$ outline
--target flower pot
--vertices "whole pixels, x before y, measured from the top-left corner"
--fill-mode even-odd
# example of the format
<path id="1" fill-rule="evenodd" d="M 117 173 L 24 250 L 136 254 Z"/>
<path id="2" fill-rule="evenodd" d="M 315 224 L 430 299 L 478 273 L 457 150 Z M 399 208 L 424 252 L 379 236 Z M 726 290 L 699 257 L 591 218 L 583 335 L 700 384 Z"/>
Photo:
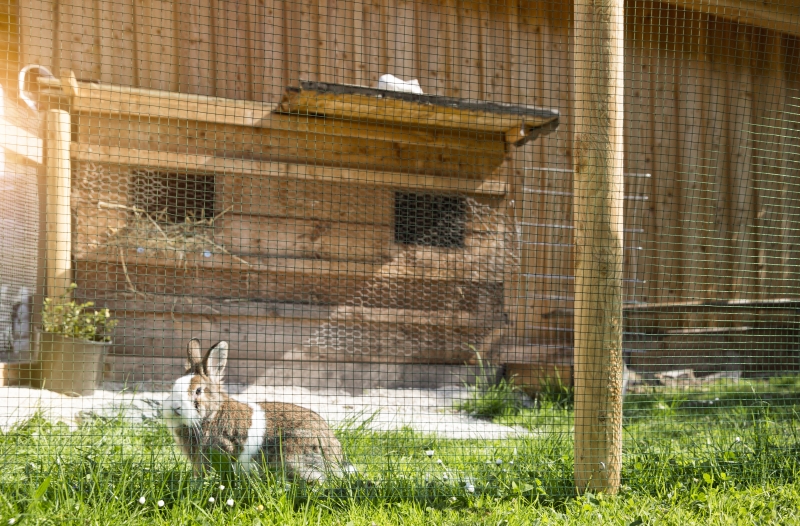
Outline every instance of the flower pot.
<path id="1" fill-rule="evenodd" d="M 64 394 L 85 396 L 93 394 L 101 379 L 105 350 L 109 343 L 76 339 L 58 334 L 44 332 L 39 334 L 39 345 L 38 360 L 41 372 L 42 388 Z"/>

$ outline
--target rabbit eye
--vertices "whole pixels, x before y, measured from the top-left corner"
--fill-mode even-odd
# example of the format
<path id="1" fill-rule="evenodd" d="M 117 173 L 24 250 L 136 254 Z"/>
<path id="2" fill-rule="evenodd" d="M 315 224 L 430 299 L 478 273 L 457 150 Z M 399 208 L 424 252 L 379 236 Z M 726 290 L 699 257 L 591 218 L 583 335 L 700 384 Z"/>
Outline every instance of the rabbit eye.
<path id="1" fill-rule="evenodd" d="M 200 395 L 202 394 L 203 389 L 202 387 L 198 387 L 195 392 L 195 394 L 199 396 Z"/>

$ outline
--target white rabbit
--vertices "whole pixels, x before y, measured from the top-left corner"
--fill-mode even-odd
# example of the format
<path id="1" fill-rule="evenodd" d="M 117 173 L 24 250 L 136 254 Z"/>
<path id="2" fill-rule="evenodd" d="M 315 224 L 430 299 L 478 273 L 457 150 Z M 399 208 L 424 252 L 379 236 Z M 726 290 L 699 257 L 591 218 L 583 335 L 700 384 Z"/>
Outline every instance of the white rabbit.
<path id="1" fill-rule="evenodd" d="M 329 475 L 341 476 L 344 469 L 352 473 L 353 467 L 343 463 L 342 447 L 325 421 L 315 412 L 293 404 L 264 402 L 247 404 L 233 399 L 225 391 L 222 380 L 227 361 L 228 344 L 223 341 L 210 348 L 202 358 L 199 340 L 193 339 L 188 344 L 188 364 L 186 374 L 176 381 L 163 409 L 164 417 L 177 443 L 192 463 L 195 475 L 199 475 L 220 458 L 247 471 L 263 469 L 278 470 L 283 468 L 290 479 L 302 479 L 308 482 L 323 482 Z"/>

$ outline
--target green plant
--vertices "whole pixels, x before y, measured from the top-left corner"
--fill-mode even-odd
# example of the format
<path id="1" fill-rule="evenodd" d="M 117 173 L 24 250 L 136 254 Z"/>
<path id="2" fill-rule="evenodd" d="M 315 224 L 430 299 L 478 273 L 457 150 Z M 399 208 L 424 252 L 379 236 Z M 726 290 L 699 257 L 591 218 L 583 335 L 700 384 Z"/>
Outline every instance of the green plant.
<path id="1" fill-rule="evenodd" d="M 564 383 L 558 374 L 553 378 L 544 378 L 541 384 L 540 391 L 537 395 L 536 399 L 540 404 L 544 402 L 552 404 L 555 406 L 568 409 L 572 409 L 574 405 L 574 390 L 568 385 Z"/>
<path id="2" fill-rule="evenodd" d="M 502 378 L 498 383 L 491 382 L 487 377 L 485 366 L 479 353 L 475 350 L 478 366 L 478 372 L 474 385 L 470 387 L 470 397 L 456 404 L 455 408 L 478 418 L 492 419 L 501 416 L 513 416 L 519 414 L 523 409 L 521 392 L 514 384 L 514 380 Z"/>
<path id="3" fill-rule="evenodd" d="M 44 332 L 58 334 L 78 339 L 99 342 L 110 342 L 110 332 L 119 322 L 110 318 L 109 309 L 90 310 L 95 305 L 91 302 L 79 304 L 68 298 L 77 286 L 73 283 L 63 295 L 57 299 L 45 298 L 42 316 Z"/>

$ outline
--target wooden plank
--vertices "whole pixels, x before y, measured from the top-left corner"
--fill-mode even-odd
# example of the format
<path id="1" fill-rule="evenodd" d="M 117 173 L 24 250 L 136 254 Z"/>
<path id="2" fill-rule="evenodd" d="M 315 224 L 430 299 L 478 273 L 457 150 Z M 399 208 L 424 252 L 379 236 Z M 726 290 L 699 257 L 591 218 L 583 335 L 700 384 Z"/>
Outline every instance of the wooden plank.
<path id="1" fill-rule="evenodd" d="M 210 0 L 175 0 L 177 9 L 182 13 L 179 22 L 177 58 L 178 62 L 178 78 L 179 91 L 187 94 L 205 96 L 213 95 L 214 81 L 211 68 L 214 63 L 211 51 L 211 35 L 212 15 L 210 7 Z M 214 118 L 215 112 L 210 110 L 223 109 L 209 107 L 210 102 L 203 99 L 183 99 L 187 102 L 192 101 L 199 103 L 206 102 L 205 112 L 200 112 Z M 174 103 L 170 104 L 168 97 L 163 98 L 154 104 L 151 111 L 156 111 L 157 107 L 175 107 Z M 222 111 L 221 115 L 226 116 L 228 112 Z M 105 97 L 111 98 L 110 94 Z"/>
<path id="2" fill-rule="evenodd" d="M 302 82 L 300 88 L 288 88 L 280 106 L 281 112 L 305 115 L 323 115 L 329 118 L 376 122 L 420 128 L 442 128 L 448 130 L 466 130 L 488 134 L 492 133 L 503 134 L 513 131 L 519 136 L 512 142 L 517 142 L 529 134 L 535 136 L 552 131 L 559 121 L 559 111 L 499 103 L 460 100 L 447 97 L 392 92 L 355 86 L 308 82 Z"/>
<path id="3" fill-rule="evenodd" d="M 751 44 L 751 35 L 737 33 L 734 50 L 735 65 L 729 72 L 727 87 L 727 96 L 729 101 L 730 115 L 728 134 L 730 138 L 729 200 L 731 204 L 731 257 L 732 265 L 731 298 L 736 299 L 748 299 L 755 291 L 755 271 L 757 263 L 757 250 L 755 232 L 756 207 L 754 186 L 751 178 L 752 152 L 753 90 L 753 79 Z"/>
<path id="4" fill-rule="evenodd" d="M 667 10 L 653 10 L 654 21 L 650 38 L 659 45 L 651 52 L 652 68 L 651 80 L 653 88 L 651 110 L 654 118 L 652 143 L 654 162 L 654 170 L 651 185 L 654 211 L 653 218 L 654 229 L 650 237 L 652 249 L 648 256 L 652 258 L 649 274 L 651 282 L 650 295 L 651 301 L 668 301 L 678 299 L 679 290 L 673 278 L 679 262 L 676 252 L 680 249 L 679 226 L 676 221 L 679 193 L 675 178 L 680 132 L 677 122 L 677 84 L 679 80 L 680 63 L 675 52 L 675 44 L 669 27 L 659 22 L 672 15 Z"/>
<path id="5" fill-rule="evenodd" d="M 459 29 L 461 22 L 459 14 L 460 10 L 459 0 L 443 0 L 442 7 L 442 27 L 440 30 L 446 40 L 445 68 L 446 90 L 445 95 L 456 98 L 462 97 L 466 95 L 461 75 L 461 40 L 459 37 Z"/>
<path id="6" fill-rule="evenodd" d="M 171 314 L 178 315 L 239 317 L 245 321 L 249 318 L 259 318 L 284 319 L 288 321 L 323 323 L 328 320 L 335 306 L 275 302 L 255 301 L 234 298 L 222 300 L 204 297 L 157 295 L 153 294 L 143 297 L 128 292 L 109 296 L 94 295 L 91 290 L 77 290 L 75 295 L 76 301 L 91 301 L 99 308 L 107 308 L 121 315 L 135 317 L 142 314 Z"/>
<path id="7" fill-rule="evenodd" d="M 139 65 L 136 59 L 135 42 L 136 37 L 133 0 L 116 0 L 113 4 L 100 2 L 98 13 L 98 30 L 99 62 L 100 74 L 97 79 L 101 82 L 129 86 L 138 84 L 137 70 Z"/>
<path id="8" fill-rule="evenodd" d="M 735 46 L 735 37 L 729 22 L 711 19 L 709 23 L 708 55 L 707 124 L 707 136 L 704 142 L 707 146 L 706 163 L 708 167 L 709 203 L 712 208 L 709 212 L 710 230 L 705 239 L 709 269 L 702 287 L 706 292 L 706 297 L 714 299 L 728 299 L 730 292 L 730 248 L 729 243 L 731 239 L 730 220 L 729 182 L 728 177 L 730 155 L 729 128 L 729 104 L 726 94 L 728 69 L 732 61 L 729 50 Z"/>
<path id="9" fill-rule="evenodd" d="M 51 298 L 60 298 L 68 292 L 72 277 L 72 260 L 71 241 L 72 235 L 70 202 L 71 172 L 69 146 L 71 128 L 69 114 L 62 110 L 49 110 L 47 116 L 47 140 L 46 163 L 47 174 L 46 195 L 46 213 L 45 224 L 40 225 L 46 240 L 46 278 L 47 296 Z"/>
<path id="10" fill-rule="evenodd" d="M 459 25 L 456 34 L 458 39 L 457 44 L 460 50 L 459 77 L 454 76 L 454 81 L 460 84 L 460 97 L 481 100 L 485 99 L 483 80 L 483 65 L 481 49 L 480 10 L 480 3 L 470 0 L 460 0 L 458 16 Z"/>
<path id="11" fill-rule="evenodd" d="M 320 67 L 319 60 L 320 56 L 319 49 L 319 0 L 301 0 L 296 3 L 297 26 L 299 31 L 298 40 L 299 80 L 319 80 Z"/>
<path id="12" fill-rule="evenodd" d="M 248 63 L 251 51 L 248 45 L 248 2 L 243 2 L 236 0 L 216 0 L 212 14 L 212 19 L 215 25 L 215 32 L 214 59 L 216 63 L 215 96 L 231 99 L 248 99 L 248 87 L 250 80 L 248 73 Z"/>
<path id="13" fill-rule="evenodd" d="M 782 241 L 789 249 L 783 254 L 784 260 L 785 284 L 784 295 L 795 294 L 800 288 L 800 246 L 786 237 L 791 237 L 800 230 L 800 187 L 795 184 L 791 184 L 788 189 L 786 198 L 788 206 L 782 226 L 784 237 Z M 800 47 L 791 45 L 785 45 L 785 72 L 787 92 L 784 115 L 796 114 L 800 108 Z M 786 179 L 790 181 L 797 181 L 800 176 L 800 122 L 796 119 L 787 119 L 784 132 L 785 174 Z M 786 39 L 784 44 L 789 44 L 793 41 Z"/>
<path id="14" fill-rule="evenodd" d="M 706 0 L 699 2 L 692 0 L 661 0 L 666 3 L 674 5 L 683 9 L 692 10 L 743 24 L 763 27 L 775 31 L 797 36 L 800 35 L 797 22 L 800 18 L 800 6 L 795 2 L 766 2 L 755 0 Z"/>
<path id="15" fill-rule="evenodd" d="M 19 6 L 21 45 L 21 65 L 38 64 L 54 69 L 54 35 L 56 19 L 55 12 L 57 4 L 52 0 L 30 0 L 25 2 L 21 2 Z"/>
<path id="16" fill-rule="evenodd" d="M 653 154 L 651 150 L 653 126 L 650 48 L 648 44 L 652 29 L 652 19 L 649 5 L 644 2 L 634 2 L 627 11 L 626 60 L 625 80 L 626 84 L 625 102 L 626 108 L 625 131 L 625 159 L 626 173 L 653 174 Z M 647 270 L 650 244 L 648 236 L 653 226 L 650 220 L 652 201 L 626 199 L 624 213 L 624 246 L 642 246 L 644 251 L 626 251 L 624 255 L 625 301 L 647 301 Z M 651 177 L 625 177 L 625 194 L 642 196 L 650 194 Z"/>
<path id="17" fill-rule="evenodd" d="M 208 346 L 225 339 L 230 345 L 230 359 L 275 360 L 312 337 L 321 320 L 284 319 L 272 316 L 254 317 L 231 316 L 216 314 L 195 315 L 176 313 L 147 313 L 124 310 L 111 313 L 121 321 L 114 331 L 112 347 L 108 351 L 117 360 L 131 357 L 162 358 L 184 356 L 186 343 L 192 338 L 199 338 L 204 345 Z"/>
<path id="18" fill-rule="evenodd" d="M 80 289 L 88 294 L 107 295 L 129 292 L 166 295 L 268 300 L 284 302 L 334 304 L 346 302 L 374 275 L 375 266 L 361 263 L 346 263 L 280 258 L 248 258 L 253 264 L 248 265 L 223 254 L 214 254 L 209 259 L 200 254 L 189 254 L 184 262 L 175 257 L 148 257 L 146 253 L 140 256 L 133 247 L 123 251 L 125 265 L 120 259 L 118 249 L 92 253 L 75 261 L 75 279 Z"/>
<path id="19" fill-rule="evenodd" d="M 177 69 L 177 51 L 174 47 L 174 16 L 172 0 L 138 0 L 135 14 L 136 18 L 136 29 L 139 87 L 147 89 L 176 91 L 178 86 Z"/>
<path id="20" fill-rule="evenodd" d="M 318 56 L 319 71 L 317 79 L 328 82 L 335 82 L 337 77 L 336 49 L 338 37 L 343 36 L 345 30 L 344 25 L 345 19 L 336 20 L 338 2 L 325 0 L 315 0 L 315 8 L 317 12 L 317 34 L 315 46 Z"/>
<path id="21" fill-rule="evenodd" d="M 369 184 L 373 176 L 367 175 L 373 170 L 420 174 L 397 180 L 397 184 L 403 186 L 407 181 L 424 180 L 432 191 L 478 188 L 483 184 L 477 178 L 491 175 L 503 161 L 503 143 L 444 136 L 430 133 L 378 127 L 373 129 L 361 124 L 293 116 L 277 116 L 272 126 L 259 130 L 242 127 L 191 122 L 173 123 L 98 117 L 79 119 L 78 141 L 100 147 L 99 152 L 105 147 L 158 151 L 158 155 L 171 157 L 174 153 L 207 156 L 209 161 L 215 163 L 225 154 L 228 166 L 252 165 L 252 161 L 231 159 L 238 156 L 247 159 L 273 160 L 325 166 L 354 167 L 364 184 Z M 152 159 L 155 153 L 131 152 Z M 135 158 L 126 158 L 122 162 L 135 164 Z M 97 132 L 112 129 L 114 134 Z M 326 168 L 317 176 L 325 177 Z M 373 141 L 363 140 L 378 136 Z"/>
<path id="22" fill-rule="evenodd" d="M 787 227 L 787 213 L 794 207 L 789 200 L 789 192 L 797 185 L 786 177 L 787 168 L 786 151 L 786 128 L 789 121 L 798 119 L 794 109 L 789 107 L 790 115 L 785 115 L 787 94 L 784 54 L 786 48 L 783 43 L 781 34 L 769 34 L 766 50 L 769 71 L 764 73 L 769 86 L 768 99 L 764 123 L 769 129 L 764 131 L 770 138 L 762 145 L 770 151 L 764 155 L 769 158 L 764 164 L 763 183 L 758 186 L 763 189 L 763 198 L 758 199 L 767 213 L 759 213 L 759 219 L 762 225 L 760 236 L 764 254 L 764 269 L 765 283 L 762 287 L 762 295 L 771 296 L 783 294 L 786 287 L 787 267 L 790 249 L 795 239 L 794 233 L 790 233 Z"/>
<path id="23" fill-rule="evenodd" d="M 388 262 L 394 254 L 403 250 L 402 246 L 395 244 L 393 227 L 389 225 L 330 221 L 326 220 L 310 220 L 306 216 L 316 214 L 314 207 L 304 202 L 305 210 L 312 212 L 301 218 L 270 217 L 229 214 L 222 220 L 222 228 L 213 236 L 216 242 L 236 255 L 257 255 L 277 257 L 289 257 L 341 261 Z M 484 239 L 484 234 L 495 234 L 473 231 L 467 223 L 465 230 L 465 257 L 473 251 L 488 250 L 492 248 L 491 242 Z M 443 256 L 435 253 L 427 263 L 434 266 Z M 340 204 L 334 202 L 329 208 L 338 209 Z M 374 221 L 374 216 L 366 219 Z"/>
<path id="24" fill-rule="evenodd" d="M 385 72 L 390 73 L 404 80 L 411 80 L 416 70 L 414 59 L 413 44 L 417 37 L 415 33 L 414 3 L 410 0 L 392 0 L 386 3 L 385 34 L 387 59 Z"/>
<path id="25" fill-rule="evenodd" d="M 492 324 L 492 320 L 479 316 L 473 311 L 442 311 L 384 308 L 371 308 L 355 306 L 340 306 L 331 313 L 331 321 L 395 325 L 407 325 L 434 326 L 450 330 L 473 330 L 484 331 Z"/>
<path id="26" fill-rule="evenodd" d="M 283 50 L 284 9 L 282 0 L 267 0 L 263 1 L 251 0 L 249 4 L 250 8 L 250 25 L 252 49 L 252 86 L 253 100 L 268 103 L 278 103 L 284 86 L 283 75 L 285 57 Z"/>
<path id="27" fill-rule="evenodd" d="M 447 51 L 446 32 L 444 25 L 443 7 L 441 3 L 416 2 L 415 24 L 415 30 L 417 37 L 414 42 L 416 47 L 416 62 L 421 89 L 426 93 L 442 96 L 446 95 L 446 55 Z"/>
<path id="28" fill-rule="evenodd" d="M 269 176 L 275 178 L 358 185 L 374 185 L 401 188 L 416 188 L 428 191 L 445 192 L 459 192 L 502 196 L 506 191 L 506 183 L 494 180 L 470 180 L 367 170 L 324 167 L 263 161 L 254 161 L 211 156 L 174 153 L 160 151 L 98 146 L 81 143 L 73 143 L 72 158 L 78 161 L 138 166 L 144 168 L 214 174 L 236 174 L 253 177 Z"/>
<path id="29" fill-rule="evenodd" d="M 677 223 L 680 227 L 680 251 L 677 255 L 681 261 L 681 271 L 675 274 L 681 297 L 688 301 L 704 297 L 706 292 L 702 290 L 703 276 L 709 270 L 706 248 L 709 225 L 708 209 L 707 176 L 704 164 L 706 155 L 705 132 L 707 119 L 706 108 L 707 69 L 705 61 L 706 55 L 706 19 L 696 16 L 681 19 L 676 31 L 679 36 L 679 58 L 684 66 L 678 86 L 677 124 L 682 134 L 678 153 L 679 163 L 676 178 L 681 190 L 679 206 L 675 210 Z"/>
<path id="30" fill-rule="evenodd" d="M 284 179 L 270 176 L 285 169 L 282 165 L 276 171 L 262 172 L 261 176 L 226 174 L 221 180 L 218 210 L 228 210 L 232 214 L 242 214 L 326 221 L 354 223 L 367 223 L 383 226 L 390 226 L 393 221 L 393 193 L 390 189 L 347 185 L 324 181 Z"/>
<path id="31" fill-rule="evenodd" d="M 222 229 L 214 237 L 215 241 L 231 252 L 238 254 L 317 259 L 324 260 L 377 262 L 390 256 L 390 248 L 395 233 L 391 227 L 366 224 L 254 216 L 229 215 L 224 218 Z"/>
<path id="32" fill-rule="evenodd" d="M 353 78 L 352 82 L 357 85 L 367 85 L 368 79 L 367 63 L 365 61 L 365 46 L 366 32 L 365 13 L 366 5 L 364 0 L 352 0 L 353 19 L 352 44 L 352 48 Z"/>
<path id="33" fill-rule="evenodd" d="M 507 6 L 510 0 L 503 0 L 493 6 L 487 3 L 481 3 L 481 10 L 482 55 L 484 87 L 484 99 L 500 102 L 511 103 L 509 97 L 511 80 L 509 70 L 509 62 L 513 54 L 510 48 L 511 41 L 507 25 L 508 21 Z"/>
<path id="34" fill-rule="evenodd" d="M 269 258 L 247 257 L 249 265 L 224 254 L 213 254 L 207 259 L 201 254 L 188 254 L 182 262 L 177 257 L 153 256 L 138 253 L 135 247 L 122 250 L 124 260 L 120 260 L 119 249 L 112 247 L 89 254 L 75 261 L 75 279 L 83 294 L 100 297 L 126 293 L 135 295 L 144 294 L 246 299 L 323 304 L 341 304 L 358 298 L 360 306 L 374 308 L 461 310 L 499 313 L 502 305 L 502 282 L 489 280 L 496 276 L 475 274 L 475 281 L 464 281 L 462 272 L 420 273 L 416 267 L 381 267 L 375 264 L 352 262 L 331 262 L 290 258 Z"/>
<path id="35" fill-rule="evenodd" d="M 753 73 L 753 98 L 752 183 L 756 189 L 756 233 L 758 241 L 758 292 L 763 298 L 778 292 L 772 288 L 780 283 L 780 226 L 783 203 L 780 189 L 782 165 L 782 136 L 775 133 L 783 121 L 782 115 L 785 93 L 780 45 L 780 35 L 764 31 L 753 35 L 752 61 Z"/>
<path id="36" fill-rule="evenodd" d="M 84 0 L 65 0 L 58 3 L 59 9 L 58 41 L 61 45 L 60 67 L 71 70 L 75 73 L 76 77 L 83 79 L 99 79 L 99 65 L 94 47 L 95 31 L 95 3 Z M 53 73 L 58 75 L 58 71 Z"/>
<path id="37" fill-rule="evenodd" d="M 539 202 L 544 196 L 540 194 L 524 194 L 524 187 L 537 187 L 540 172 L 525 170 L 534 164 L 539 146 L 535 143 L 530 143 L 514 150 L 510 176 L 515 181 L 513 214 L 515 222 L 520 233 L 521 241 L 540 241 L 537 224 L 548 223 L 547 219 L 540 221 L 539 215 L 546 212 Z M 512 103 L 535 104 L 542 93 L 538 88 L 543 81 L 538 74 L 537 63 L 541 58 L 537 53 L 540 33 L 536 21 L 522 16 L 521 6 L 517 4 L 515 14 L 519 14 L 517 47 L 508 51 L 515 56 L 511 59 L 515 67 L 512 71 Z M 517 306 L 514 332 L 518 338 L 534 338 L 533 327 L 540 324 L 534 320 L 540 320 L 545 308 L 536 301 L 527 299 L 533 297 L 536 291 L 527 289 L 529 282 L 516 276 L 511 279 L 517 284 L 514 297 L 508 300 Z M 520 254 L 520 273 L 539 273 L 541 266 L 541 251 L 531 250 L 523 250 Z"/>
<path id="38" fill-rule="evenodd" d="M 378 78 L 386 71 L 386 55 L 385 51 L 386 41 L 385 29 L 383 25 L 384 11 L 383 2 L 379 0 L 363 0 L 362 5 L 362 42 L 363 46 L 361 62 L 362 80 L 361 85 L 377 86 Z"/>
<path id="39" fill-rule="evenodd" d="M 273 104 L 238 100 L 234 100 L 198 95 L 134 88 L 123 86 L 84 82 L 79 82 L 80 96 L 75 99 L 73 108 L 76 113 L 95 115 L 126 115 L 147 118 L 178 120 L 192 120 L 204 122 L 245 126 L 254 126 L 276 108 Z M 192 75 L 207 76 L 207 70 L 193 69 Z"/>

